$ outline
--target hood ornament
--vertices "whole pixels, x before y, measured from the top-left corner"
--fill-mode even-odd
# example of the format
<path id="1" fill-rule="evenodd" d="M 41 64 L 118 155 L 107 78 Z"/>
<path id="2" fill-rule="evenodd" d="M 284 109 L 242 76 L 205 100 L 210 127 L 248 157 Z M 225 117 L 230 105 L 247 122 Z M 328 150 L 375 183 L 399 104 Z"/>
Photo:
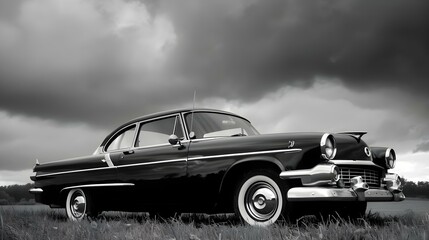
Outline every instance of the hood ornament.
<path id="1" fill-rule="evenodd" d="M 350 135 L 354 137 L 358 140 L 359 143 L 363 135 L 364 135 L 368 133 L 365 131 L 350 131 L 348 132 L 341 132 L 337 134 L 343 134 Z"/>

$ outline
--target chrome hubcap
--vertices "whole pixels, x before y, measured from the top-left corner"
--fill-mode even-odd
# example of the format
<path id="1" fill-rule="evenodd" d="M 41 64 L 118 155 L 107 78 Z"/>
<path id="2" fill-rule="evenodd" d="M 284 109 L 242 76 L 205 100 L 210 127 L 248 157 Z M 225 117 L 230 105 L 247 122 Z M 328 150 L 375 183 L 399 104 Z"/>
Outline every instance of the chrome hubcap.
<path id="1" fill-rule="evenodd" d="M 245 194 L 245 203 L 246 209 L 250 217 L 251 217 L 255 220 L 260 221 L 266 221 L 272 218 L 275 214 L 277 210 L 278 206 L 278 197 L 277 193 L 273 187 L 269 184 L 265 182 L 257 182 L 252 184 L 249 188 Z"/>
<path id="2" fill-rule="evenodd" d="M 84 196 L 82 192 L 77 191 L 73 194 L 72 199 L 70 202 L 70 207 L 69 205 L 72 215 L 76 218 L 82 218 L 85 213 L 86 209 L 86 201 Z"/>

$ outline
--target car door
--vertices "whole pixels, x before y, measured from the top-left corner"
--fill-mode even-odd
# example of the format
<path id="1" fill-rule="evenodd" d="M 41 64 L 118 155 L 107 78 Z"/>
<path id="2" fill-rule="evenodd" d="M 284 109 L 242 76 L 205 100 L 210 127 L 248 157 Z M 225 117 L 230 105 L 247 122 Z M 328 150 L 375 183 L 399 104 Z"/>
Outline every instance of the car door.
<path id="1" fill-rule="evenodd" d="M 148 207 L 158 205 L 167 206 L 173 206 L 180 203 L 176 200 L 182 189 L 184 188 L 183 184 L 186 177 L 187 160 L 188 142 L 185 138 L 180 115 L 176 114 L 168 116 L 148 120 L 138 123 L 138 131 L 135 137 L 134 144 L 131 148 L 122 150 L 119 155 L 114 156 L 119 178 L 124 182 L 135 183 L 135 189 L 130 197 L 135 201 Z M 169 138 L 172 134 L 176 135 L 182 141 L 174 146 L 169 143 Z"/>
<path id="2" fill-rule="evenodd" d="M 187 167 L 189 182 L 189 195 L 198 191 L 198 195 L 193 194 L 195 197 L 190 200 L 195 207 L 205 208 L 212 207 L 220 198 L 219 191 L 225 174 L 232 165 L 246 155 L 246 149 L 251 150 L 255 147 L 250 143 L 243 143 L 239 136 L 254 135 L 258 133 L 247 121 L 236 116 L 227 114 L 201 111 L 202 112 L 189 113 L 185 116 L 187 127 L 191 130 L 193 137 L 191 140 L 188 153 L 188 167 Z"/>

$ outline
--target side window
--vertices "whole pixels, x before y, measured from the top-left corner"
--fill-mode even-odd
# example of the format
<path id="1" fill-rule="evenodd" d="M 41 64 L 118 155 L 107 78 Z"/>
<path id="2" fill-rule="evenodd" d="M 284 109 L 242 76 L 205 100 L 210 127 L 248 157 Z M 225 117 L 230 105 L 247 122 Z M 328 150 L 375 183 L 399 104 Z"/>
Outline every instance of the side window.
<path id="1" fill-rule="evenodd" d="M 170 117 L 141 124 L 138 138 L 136 143 L 136 147 L 140 147 L 147 146 L 163 144 L 169 144 L 168 142 L 169 136 L 173 134 L 177 135 L 179 139 L 183 139 L 183 131 L 179 116 L 173 116 L 175 117 Z"/>
<path id="2" fill-rule="evenodd" d="M 135 126 L 123 130 L 119 135 L 118 135 L 108 144 L 107 151 L 111 151 L 129 148 L 133 145 L 133 142 L 135 130 Z"/>

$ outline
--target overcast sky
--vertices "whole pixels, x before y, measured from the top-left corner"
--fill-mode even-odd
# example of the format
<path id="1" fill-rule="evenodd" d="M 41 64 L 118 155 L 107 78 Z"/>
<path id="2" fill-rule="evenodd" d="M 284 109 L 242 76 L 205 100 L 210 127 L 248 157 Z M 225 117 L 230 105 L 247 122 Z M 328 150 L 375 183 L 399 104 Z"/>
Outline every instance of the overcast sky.
<path id="1" fill-rule="evenodd" d="M 196 106 L 228 110 L 247 117 L 262 133 L 308 131 L 333 132 L 362 130 L 370 132 L 364 138 L 371 146 L 385 146 L 395 148 L 398 156 L 396 172 L 407 179 L 429 181 L 429 0 L 340 0 L 336 1 L 274 0 L 192 0 L 174 1 L 152 0 L 0 0 L 0 185 L 28 183 L 36 158 L 43 162 L 91 154 L 109 132 L 122 123 L 138 116 L 174 108 L 191 107 L 194 89 L 197 93 Z"/>

